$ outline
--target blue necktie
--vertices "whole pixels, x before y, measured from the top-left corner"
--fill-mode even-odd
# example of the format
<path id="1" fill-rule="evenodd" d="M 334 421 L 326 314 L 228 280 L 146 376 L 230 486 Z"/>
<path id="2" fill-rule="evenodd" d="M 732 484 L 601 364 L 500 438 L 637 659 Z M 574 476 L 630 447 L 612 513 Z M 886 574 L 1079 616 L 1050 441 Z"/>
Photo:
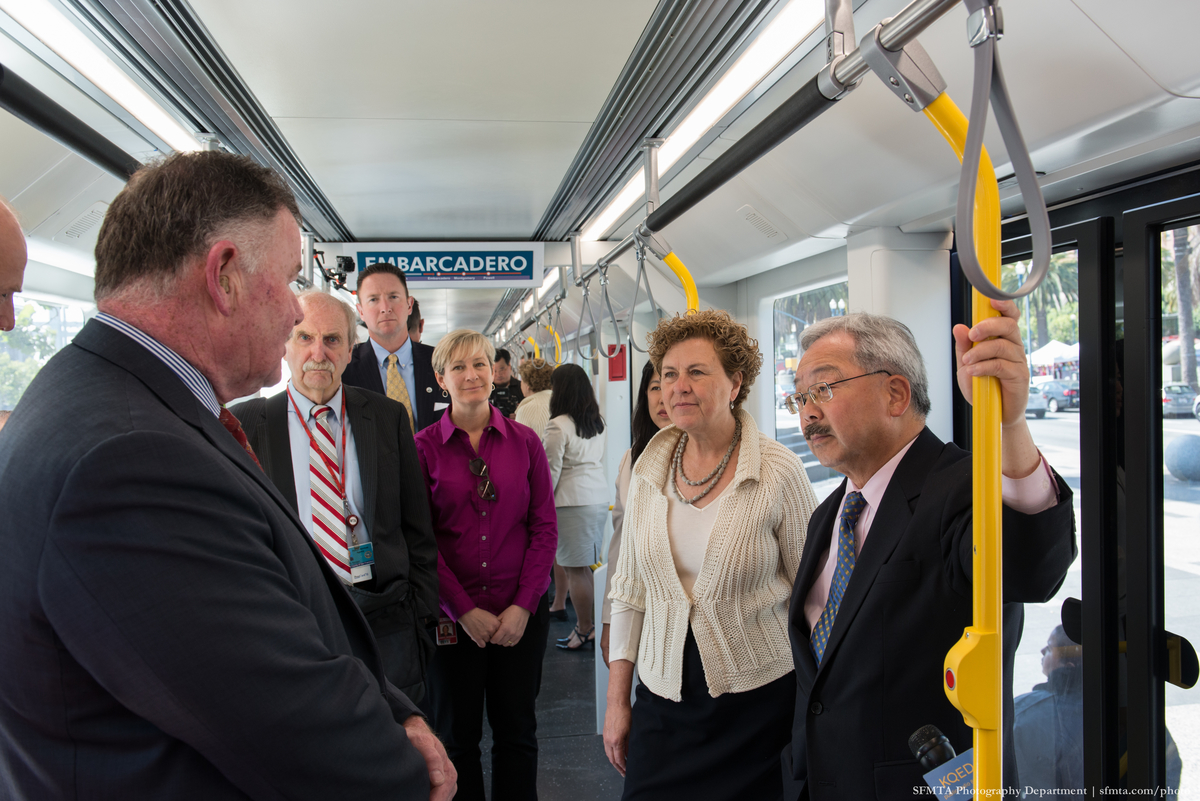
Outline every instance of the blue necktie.
<path id="1" fill-rule="evenodd" d="M 867 504 L 862 494 L 858 492 L 851 492 L 846 496 L 840 518 L 836 566 L 832 579 L 827 604 L 811 634 L 810 643 L 818 667 L 821 663 L 830 633 L 856 561 L 854 546 L 854 528 L 861 513 Z"/>

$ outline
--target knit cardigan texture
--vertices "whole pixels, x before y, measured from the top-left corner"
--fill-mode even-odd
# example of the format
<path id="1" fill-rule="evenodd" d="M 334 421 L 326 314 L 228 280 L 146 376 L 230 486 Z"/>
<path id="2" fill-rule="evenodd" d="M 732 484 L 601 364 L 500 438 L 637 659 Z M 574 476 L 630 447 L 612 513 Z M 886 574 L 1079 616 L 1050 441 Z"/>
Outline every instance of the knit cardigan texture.
<path id="1" fill-rule="evenodd" d="M 792 452 L 759 432 L 751 415 L 738 409 L 742 438 L 732 489 L 722 494 L 702 567 L 689 600 L 679 580 L 668 540 L 667 511 L 671 460 L 682 431 L 672 425 L 660 431 L 648 445 L 634 467 L 623 524 L 624 535 L 610 596 L 644 613 L 636 661 L 639 679 L 658 696 L 680 702 L 684 648 L 689 622 L 700 653 L 710 695 L 748 691 L 762 686 L 794 670 L 788 634 L 788 605 L 805 541 L 808 520 L 818 503 L 802 465 Z"/>

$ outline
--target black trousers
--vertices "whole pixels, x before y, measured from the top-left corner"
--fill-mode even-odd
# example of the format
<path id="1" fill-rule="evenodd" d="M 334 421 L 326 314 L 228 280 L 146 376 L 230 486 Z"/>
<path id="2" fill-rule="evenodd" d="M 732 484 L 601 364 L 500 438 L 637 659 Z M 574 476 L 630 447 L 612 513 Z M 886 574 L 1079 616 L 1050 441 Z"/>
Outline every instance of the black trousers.
<path id="1" fill-rule="evenodd" d="M 510 648 L 494 645 L 478 648 L 459 624 L 457 644 L 438 646 L 429 670 L 427 706 L 431 709 L 433 724 L 458 772 L 458 791 L 456 797 L 459 801 L 481 801 L 485 799 L 480 747 L 484 710 L 493 734 L 491 798 L 495 801 L 536 801 L 537 749 L 535 702 L 539 691 L 549 626 L 549 600 L 543 595 L 518 644 Z"/>
<path id="2" fill-rule="evenodd" d="M 710 696 L 698 648 L 689 625 L 683 658 L 682 702 L 659 697 L 641 684 L 636 688 L 622 801 L 675 801 L 679 799 L 704 799 L 708 801 L 782 801 L 783 793 L 779 753 L 790 740 L 796 688 L 794 671 L 751 691 Z"/>

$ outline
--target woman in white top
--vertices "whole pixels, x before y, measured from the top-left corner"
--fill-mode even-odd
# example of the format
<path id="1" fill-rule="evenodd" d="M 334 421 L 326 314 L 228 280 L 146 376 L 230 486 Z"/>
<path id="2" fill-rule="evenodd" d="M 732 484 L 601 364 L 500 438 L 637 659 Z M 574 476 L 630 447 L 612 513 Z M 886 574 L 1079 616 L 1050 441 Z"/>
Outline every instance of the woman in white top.
<path id="1" fill-rule="evenodd" d="M 608 493 L 603 466 L 605 446 L 604 424 L 592 386 L 586 371 L 578 365 L 564 364 L 553 372 L 549 422 L 543 440 L 553 482 L 559 535 L 555 564 L 563 569 L 577 617 L 577 625 L 569 636 L 558 641 L 558 648 L 573 651 L 593 648 L 595 640 L 593 621 L 593 580 L 590 566 L 598 562 L 604 525 L 608 512 Z"/>
<path id="2" fill-rule="evenodd" d="M 612 510 L 613 532 L 610 543 L 607 561 L 608 568 L 602 606 L 600 647 L 605 664 L 609 664 L 609 636 L 612 600 L 609 596 L 612 578 L 618 562 L 623 526 L 623 517 L 628 495 L 632 470 L 648 443 L 658 431 L 671 423 L 662 399 L 660 378 L 652 362 L 647 362 L 643 369 L 631 423 L 633 446 L 623 455 L 619 468 L 616 484 L 616 494 Z"/>
<path id="3" fill-rule="evenodd" d="M 620 554 L 612 584 L 610 671 L 604 739 L 609 760 L 625 775 L 623 799 L 713 798 L 718 799 L 782 799 L 779 754 L 790 738 L 796 688 L 787 625 L 789 600 L 815 498 L 800 461 L 782 445 L 759 433 L 751 416 L 740 408 L 762 365 L 756 342 L 725 311 L 709 310 L 662 321 L 650 337 L 650 355 L 662 378 L 663 397 L 673 425 L 655 435 L 633 469 Z M 640 681 L 635 706 L 629 700 L 635 663 Z"/>
<path id="4" fill-rule="evenodd" d="M 540 439 L 543 436 L 550 417 L 551 376 L 556 368 L 541 358 L 524 360 L 519 368 L 522 392 L 526 396 L 518 405 L 513 415 L 513 419 L 533 429 Z"/>

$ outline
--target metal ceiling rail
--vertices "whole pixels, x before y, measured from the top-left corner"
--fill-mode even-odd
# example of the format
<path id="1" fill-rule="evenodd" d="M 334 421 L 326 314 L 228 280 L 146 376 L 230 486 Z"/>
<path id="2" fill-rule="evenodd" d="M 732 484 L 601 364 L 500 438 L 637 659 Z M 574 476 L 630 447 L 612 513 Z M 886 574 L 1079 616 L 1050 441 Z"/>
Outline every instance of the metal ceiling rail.
<path id="1" fill-rule="evenodd" d="M 49 97 L 0 63 L 0 107 L 121 180 L 126 181 L 141 165 L 138 160 L 118 147 Z"/>
<path id="2" fill-rule="evenodd" d="M 305 221 L 325 241 L 354 241 L 354 237 L 325 194 L 185 0 L 62 0 L 95 38 L 103 43 L 113 59 L 151 85 L 177 112 L 202 133 L 213 133 L 228 150 L 250 156 L 284 176 L 292 189 Z"/>
<path id="3" fill-rule="evenodd" d="M 821 89 L 831 76 L 844 90 L 850 88 L 870 70 L 859 47 L 812 79 L 761 122 L 742 137 L 703 171 L 650 214 L 639 228 L 650 234 L 659 232 L 782 142 L 804 127 L 835 104 L 840 94 L 830 99 Z M 961 0 L 916 0 L 880 28 L 879 39 L 886 49 L 896 51 L 914 39 L 940 17 L 958 4 Z"/>
<path id="4" fill-rule="evenodd" d="M 548 241 L 560 240 L 594 214 L 636 165 L 641 139 L 658 131 L 686 111 L 727 64 L 751 41 L 759 25 L 779 4 L 777 0 L 665 0 L 659 4 L 531 238 Z"/>

